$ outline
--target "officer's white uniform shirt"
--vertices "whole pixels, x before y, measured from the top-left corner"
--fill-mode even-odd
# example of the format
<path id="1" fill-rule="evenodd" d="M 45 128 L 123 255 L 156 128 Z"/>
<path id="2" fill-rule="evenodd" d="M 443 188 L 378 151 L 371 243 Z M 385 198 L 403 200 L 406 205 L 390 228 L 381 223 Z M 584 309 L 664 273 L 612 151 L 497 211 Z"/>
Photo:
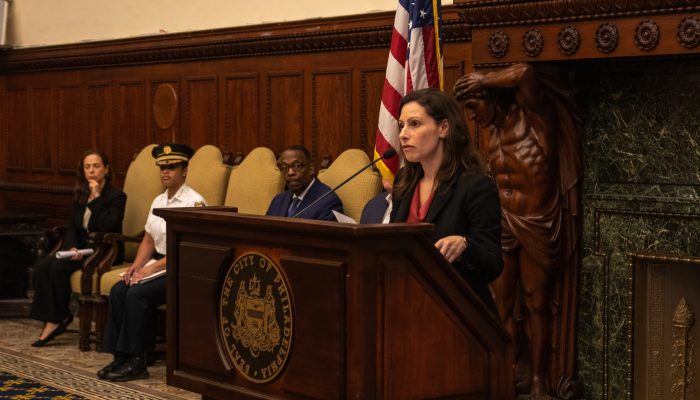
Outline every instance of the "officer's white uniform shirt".
<path id="1" fill-rule="evenodd" d="M 165 208 L 188 207 L 201 206 L 206 205 L 206 201 L 201 195 L 186 184 L 183 184 L 181 188 L 177 191 L 173 197 L 169 199 L 167 190 L 163 193 L 157 196 L 152 203 L 144 230 L 151 235 L 154 241 L 155 247 L 155 251 L 165 256 L 167 249 L 166 242 L 166 220 L 153 214 L 153 209 L 158 208 Z"/>

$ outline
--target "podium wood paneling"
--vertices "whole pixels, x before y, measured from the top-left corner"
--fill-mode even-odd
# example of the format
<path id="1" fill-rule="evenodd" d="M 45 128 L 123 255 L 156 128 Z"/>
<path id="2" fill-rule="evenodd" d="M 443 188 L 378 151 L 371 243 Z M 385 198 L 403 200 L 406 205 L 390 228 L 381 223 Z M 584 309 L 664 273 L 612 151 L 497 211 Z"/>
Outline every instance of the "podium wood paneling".
<path id="1" fill-rule="evenodd" d="M 511 368 L 507 362 L 511 349 L 499 320 L 480 300 L 426 238 L 433 228 L 430 224 L 411 225 L 403 224 L 363 226 L 281 218 L 239 215 L 227 210 L 201 209 L 162 209 L 154 211 L 168 222 L 168 341 L 167 384 L 202 393 L 204 399 L 267 399 L 276 398 L 361 399 L 514 398 Z M 255 383 L 248 380 L 234 368 L 219 332 L 219 300 L 224 278 L 233 260 L 248 252 L 262 253 L 279 267 L 291 299 L 293 320 L 292 346 L 286 363 L 278 376 L 268 383 Z"/>

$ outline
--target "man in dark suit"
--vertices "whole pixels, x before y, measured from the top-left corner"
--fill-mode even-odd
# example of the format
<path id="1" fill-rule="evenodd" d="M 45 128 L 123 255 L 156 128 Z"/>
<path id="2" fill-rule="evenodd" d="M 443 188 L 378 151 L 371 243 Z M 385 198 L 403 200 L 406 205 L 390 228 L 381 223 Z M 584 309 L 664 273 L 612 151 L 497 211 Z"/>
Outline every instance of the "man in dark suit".
<path id="1" fill-rule="evenodd" d="M 391 195 L 392 189 L 392 183 L 386 179 L 382 179 L 384 190 L 365 204 L 361 215 L 360 224 L 384 224 L 389 223 L 391 211 L 392 211 L 392 199 Z"/>
<path id="2" fill-rule="evenodd" d="M 308 149 L 300 145 L 294 145 L 284 150 L 278 161 L 278 166 L 285 179 L 287 190 L 274 197 L 266 213 L 269 216 L 283 216 L 292 217 L 306 207 L 331 190 L 328 186 L 322 183 L 313 176 L 313 167 Z M 341 200 L 335 193 L 332 193 L 297 217 L 301 218 L 336 221 L 332 211 L 342 212 L 343 208 Z"/>

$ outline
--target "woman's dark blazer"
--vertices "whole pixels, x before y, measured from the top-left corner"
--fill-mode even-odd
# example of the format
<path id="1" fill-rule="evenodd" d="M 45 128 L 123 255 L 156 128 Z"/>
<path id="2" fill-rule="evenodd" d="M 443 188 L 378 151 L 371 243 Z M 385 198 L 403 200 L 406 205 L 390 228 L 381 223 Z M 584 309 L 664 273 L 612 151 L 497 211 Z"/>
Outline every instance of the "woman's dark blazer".
<path id="1" fill-rule="evenodd" d="M 437 189 L 424 222 L 435 224 L 435 230 L 431 240 L 435 242 L 444 237 L 452 235 L 466 236 L 468 243 L 467 248 L 460 258 L 452 264 L 488 306 L 495 311 L 495 306 L 487 284 L 499 276 L 503 268 L 501 249 L 501 211 L 498 190 L 493 180 L 489 176 L 478 174 L 469 174 L 460 169 L 457 174 L 446 184 L 446 190 Z M 405 222 L 408 217 L 415 185 L 408 190 L 403 198 L 394 197 L 391 222 Z M 403 168 L 397 177 L 406 172 Z"/>
<path id="2" fill-rule="evenodd" d="M 126 194 L 120 190 L 106 183 L 102 191 L 100 196 L 87 203 L 86 205 L 82 205 L 74 201 L 70 220 L 66 232 L 64 249 L 69 249 L 74 247 L 79 249 L 87 247 L 87 239 L 90 232 L 112 232 L 121 233 L 126 201 Z M 83 229 L 83 217 L 86 207 L 90 208 L 91 214 L 88 224 L 88 230 Z M 121 263 L 123 251 L 121 251 L 114 264 Z"/>

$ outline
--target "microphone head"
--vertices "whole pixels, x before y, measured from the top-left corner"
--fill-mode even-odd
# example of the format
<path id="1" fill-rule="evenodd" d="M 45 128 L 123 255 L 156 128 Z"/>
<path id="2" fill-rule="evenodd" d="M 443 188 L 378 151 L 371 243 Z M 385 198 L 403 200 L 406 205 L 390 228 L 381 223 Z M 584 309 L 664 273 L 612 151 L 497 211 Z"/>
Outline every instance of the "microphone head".
<path id="1" fill-rule="evenodd" d="M 394 148 L 390 148 L 383 153 L 381 158 L 384 159 L 389 159 L 393 157 L 397 154 L 396 150 Z"/>

